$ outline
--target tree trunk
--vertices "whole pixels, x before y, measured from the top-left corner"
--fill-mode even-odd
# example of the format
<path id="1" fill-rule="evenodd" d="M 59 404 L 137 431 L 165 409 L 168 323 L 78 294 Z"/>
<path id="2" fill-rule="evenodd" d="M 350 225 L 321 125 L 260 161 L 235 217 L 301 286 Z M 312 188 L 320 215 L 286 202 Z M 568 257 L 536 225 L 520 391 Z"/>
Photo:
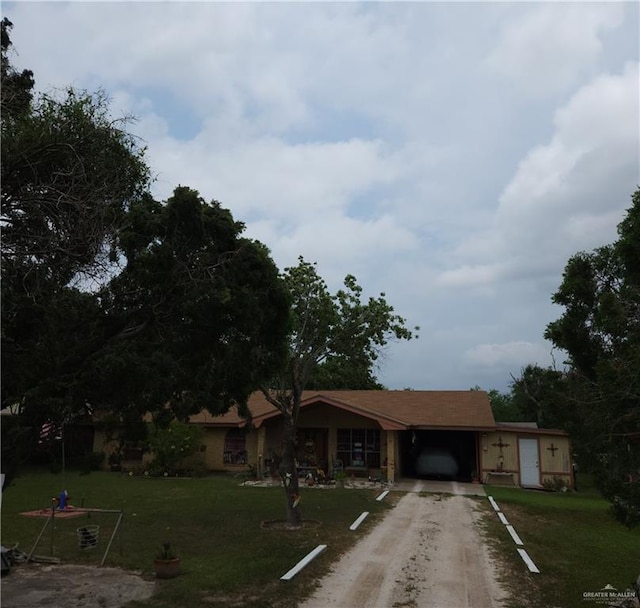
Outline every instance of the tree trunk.
<path id="1" fill-rule="evenodd" d="M 295 459 L 296 453 L 296 429 L 290 416 L 284 416 L 283 443 L 283 452 L 279 470 L 283 483 L 285 493 L 287 525 L 291 527 L 300 527 L 302 523 L 301 511 L 299 506 L 300 500 L 298 478 Z"/>

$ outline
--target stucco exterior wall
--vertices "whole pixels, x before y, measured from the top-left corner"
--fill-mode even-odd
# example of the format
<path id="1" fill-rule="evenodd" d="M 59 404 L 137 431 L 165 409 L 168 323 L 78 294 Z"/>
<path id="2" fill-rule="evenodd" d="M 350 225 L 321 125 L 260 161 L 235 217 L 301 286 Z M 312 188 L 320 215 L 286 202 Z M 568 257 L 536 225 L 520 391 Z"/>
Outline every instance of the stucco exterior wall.
<path id="1" fill-rule="evenodd" d="M 510 431 L 497 431 L 481 434 L 480 441 L 480 463 L 481 479 L 485 480 L 489 473 L 502 473 L 511 475 L 516 485 L 521 485 L 519 442 L 520 438 L 536 439 L 538 447 L 539 484 L 562 481 L 567 487 L 573 487 L 571 448 L 569 437 L 564 435 Z M 499 477 L 494 476 L 494 480 Z"/>

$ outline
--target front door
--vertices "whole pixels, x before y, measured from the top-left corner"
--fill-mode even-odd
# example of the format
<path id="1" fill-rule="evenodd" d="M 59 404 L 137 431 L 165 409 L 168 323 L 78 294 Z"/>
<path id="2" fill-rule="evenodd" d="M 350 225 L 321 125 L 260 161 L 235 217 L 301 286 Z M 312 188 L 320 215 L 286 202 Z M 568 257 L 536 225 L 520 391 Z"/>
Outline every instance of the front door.
<path id="1" fill-rule="evenodd" d="M 298 452 L 297 459 L 300 466 L 304 468 L 317 469 L 321 469 L 327 472 L 327 438 L 328 433 L 327 429 L 322 429 L 313 428 L 309 429 L 298 429 Z"/>
<path id="2" fill-rule="evenodd" d="M 520 475 L 520 482 L 522 486 L 540 486 L 539 467 L 539 461 L 538 440 L 534 438 L 519 438 Z"/>

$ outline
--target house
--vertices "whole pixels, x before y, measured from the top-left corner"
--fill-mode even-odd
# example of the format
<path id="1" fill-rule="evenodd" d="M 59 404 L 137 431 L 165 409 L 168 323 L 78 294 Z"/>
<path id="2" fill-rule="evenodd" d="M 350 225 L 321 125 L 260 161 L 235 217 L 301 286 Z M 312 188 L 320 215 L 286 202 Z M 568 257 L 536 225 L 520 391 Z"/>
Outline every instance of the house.
<path id="1" fill-rule="evenodd" d="M 304 391 L 298 422 L 298 467 L 301 475 L 319 469 L 329 474 L 340 468 L 350 475 L 382 478 L 391 481 L 419 475 L 416 465 L 422 454 L 431 450 L 447 451 L 457 462 L 457 479 L 465 481 L 477 478 L 481 481 L 535 487 L 553 483 L 573 487 L 571 448 L 569 438 L 564 431 L 540 429 L 529 423 L 495 423 L 487 394 L 482 391 L 331 391 Z M 268 402 L 261 393 L 254 393 L 248 403 L 253 418 L 249 425 L 233 408 L 223 416 L 213 416 L 205 410 L 190 418 L 190 422 L 203 427 L 205 431 L 201 452 L 208 470 L 245 472 L 249 466 L 262 476 L 274 467 L 274 456 L 279 452 L 283 426 L 281 413 Z M 99 444 L 100 438 L 96 436 L 96 449 L 104 449 Z"/>

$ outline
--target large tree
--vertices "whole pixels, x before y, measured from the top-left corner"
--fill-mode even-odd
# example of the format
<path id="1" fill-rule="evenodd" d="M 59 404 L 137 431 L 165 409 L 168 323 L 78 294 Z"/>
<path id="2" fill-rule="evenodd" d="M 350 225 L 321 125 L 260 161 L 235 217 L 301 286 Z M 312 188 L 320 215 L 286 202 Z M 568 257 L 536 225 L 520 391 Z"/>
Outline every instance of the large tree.
<path id="1" fill-rule="evenodd" d="M 617 515 L 628 524 L 640 522 L 640 188 L 632 195 L 632 205 L 618 228 L 618 241 L 589 253 L 583 252 L 574 255 L 567 264 L 560 287 L 552 300 L 566 309 L 561 317 L 548 325 L 545 336 L 569 354 L 569 378 L 571 390 L 568 395 L 583 424 L 584 457 L 590 456 L 589 466 L 595 471 L 603 493 L 613 502 Z"/>
<path id="2" fill-rule="evenodd" d="M 13 406 L 21 415 L 3 427 L 3 470 L 23 450 L 34 446 L 40 425 L 47 420 L 58 424 L 90 409 L 102 408 L 132 421 L 145 411 L 163 408 L 168 401 L 181 418 L 201 406 L 220 414 L 236 402 L 242 411 L 248 395 L 281 365 L 289 316 L 288 293 L 265 246 L 242 236 L 244 226 L 217 202 L 207 203 L 195 191 L 180 186 L 166 203 L 157 202 L 148 194 L 149 173 L 139 141 L 125 130 L 126 121 L 112 120 L 106 96 L 69 90 L 63 96 L 33 95 L 33 74 L 29 71 L 17 72 L 11 65 L 10 21 L 2 21 L 2 336 L 2 407 Z"/>
<path id="3" fill-rule="evenodd" d="M 386 388 L 375 378 L 374 361 L 369 360 L 364 355 L 354 353 L 350 355 L 337 355 L 331 356 L 317 366 L 313 371 L 307 384 L 307 389 L 318 390 L 382 390 Z"/>
<path id="4" fill-rule="evenodd" d="M 487 393 L 494 418 L 498 422 L 518 422 L 526 420 L 522 413 L 516 404 L 513 399 L 512 393 L 503 393 L 496 389 L 490 389 Z M 477 385 L 470 390 L 479 391 L 484 390 Z"/>
<path id="5" fill-rule="evenodd" d="M 244 226 L 217 202 L 207 203 L 192 189 L 180 186 L 163 205 L 148 197 L 133 207 L 118 242 L 126 259 L 126 267 L 99 295 L 108 334 L 107 339 L 88 365 L 90 382 L 98 389 L 104 405 L 124 411 L 152 411 L 169 403 L 177 416 L 183 418 L 205 406 L 213 414 L 224 413 L 233 403 L 244 411 L 248 396 L 280 367 L 286 350 L 285 338 L 289 325 L 289 301 L 287 291 L 265 245 L 242 237 Z"/>
<path id="6" fill-rule="evenodd" d="M 297 266 L 286 269 L 283 276 L 291 298 L 292 324 L 286 361 L 279 375 L 269 384 L 262 385 L 262 391 L 268 401 L 283 414 L 283 432 L 279 471 L 284 485 L 287 523 L 294 528 L 302 522 L 299 504 L 299 491 L 295 460 L 297 445 L 297 426 L 303 392 L 314 372 L 320 364 L 333 358 L 353 358 L 357 361 L 366 363 L 365 368 L 370 369 L 390 339 L 411 339 L 415 334 L 406 327 L 405 319 L 394 313 L 393 307 L 387 303 L 384 295 L 362 302 L 362 289 L 351 274 L 344 279 L 344 287 L 334 294 L 330 293 L 324 280 L 318 275 L 315 265 L 300 258 Z"/>
<path id="7" fill-rule="evenodd" d="M 565 376 L 564 372 L 548 367 L 544 368 L 530 363 L 522 369 L 519 378 L 512 377 L 511 388 L 511 401 L 514 408 L 520 412 L 521 420 L 535 422 L 542 428 L 566 428 L 567 412 L 563 405 L 564 401 L 561 397 L 564 389 Z"/>
<path id="8" fill-rule="evenodd" d="M 149 182 L 149 171 L 144 161 L 144 150 L 137 140 L 123 129 L 127 121 L 112 120 L 105 95 L 69 90 L 61 95 L 33 95 L 34 79 L 31 70 L 18 71 L 12 66 L 11 21 L 3 19 L 1 25 L 1 147 L 2 296 L 2 406 L 12 405 L 23 411 L 29 410 L 28 419 L 34 429 L 52 414 L 63 420 L 70 405 L 66 396 L 73 379 L 65 368 L 69 355 L 93 340 L 100 315 L 99 304 L 87 288 L 90 277 L 104 285 L 110 275 L 109 253 L 131 205 L 142 196 Z M 3 455 L 13 454 L 30 444 L 22 439 L 3 443 Z"/>

